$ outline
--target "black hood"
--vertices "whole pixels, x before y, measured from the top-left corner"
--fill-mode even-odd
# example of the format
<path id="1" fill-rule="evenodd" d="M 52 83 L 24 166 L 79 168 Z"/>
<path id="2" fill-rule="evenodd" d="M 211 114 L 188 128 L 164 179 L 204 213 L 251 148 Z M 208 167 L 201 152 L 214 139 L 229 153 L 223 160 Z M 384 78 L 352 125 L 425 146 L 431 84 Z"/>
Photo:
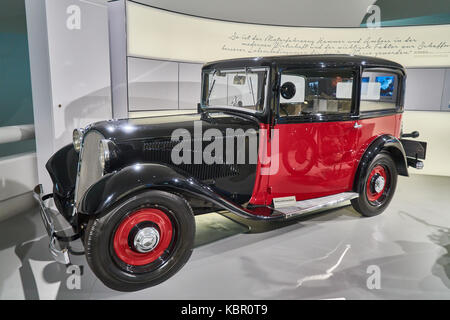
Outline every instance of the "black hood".
<path id="1" fill-rule="evenodd" d="M 135 163 L 161 163 L 181 170 L 187 176 L 191 176 L 206 183 L 215 189 L 218 193 L 239 203 L 243 203 L 249 200 L 253 189 L 256 171 L 256 164 L 224 164 L 183 164 L 175 165 L 171 159 L 172 148 L 180 142 L 171 140 L 173 132 L 177 129 L 186 129 L 191 135 L 191 143 L 192 147 L 189 151 L 193 159 L 195 151 L 193 136 L 195 125 L 201 124 L 202 133 L 211 128 L 218 129 L 225 138 L 227 129 L 241 129 L 246 131 L 253 128 L 258 142 L 258 122 L 241 116 L 221 113 L 205 114 L 188 114 L 160 117 L 114 120 L 95 123 L 87 129 L 85 136 L 94 131 L 100 132 L 105 138 L 114 142 L 112 157 L 106 171 L 113 172 L 119 170 Z M 245 158 L 249 158 L 249 143 L 246 141 Z M 203 150 L 210 141 L 203 141 Z M 236 149 L 232 153 L 237 156 Z"/>
<path id="2" fill-rule="evenodd" d="M 148 140 L 164 138 L 170 138 L 173 132 L 177 129 L 185 129 L 192 133 L 194 132 L 194 123 L 201 124 L 203 131 L 211 128 L 215 128 L 224 132 L 228 128 L 236 129 L 241 128 L 245 131 L 250 128 L 258 129 L 258 122 L 243 117 L 224 114 L 208 116 L 195 113 L 196 114 L 188 114 L 140 118 L 135 118 L 116 120 L 111 120 L 94 123 L 87 128 L 86 133 L 92 130 L 98 131 L 107 139 L 119 144 L 135 140 Z"/>

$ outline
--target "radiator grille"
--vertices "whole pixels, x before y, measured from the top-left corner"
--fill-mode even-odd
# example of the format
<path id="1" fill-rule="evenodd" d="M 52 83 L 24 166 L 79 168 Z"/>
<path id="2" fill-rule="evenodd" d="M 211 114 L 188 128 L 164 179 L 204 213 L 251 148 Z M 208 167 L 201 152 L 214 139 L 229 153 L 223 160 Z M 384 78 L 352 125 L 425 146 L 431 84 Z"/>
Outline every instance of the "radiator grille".
<path id="1" fill-rule="evenodd" d="M 100 165 L 99 156 L 99 147 L 100 141 L 105 137 L 97 131 L 90 131 L 84 136 L 82 147 L 80 151 L 80 159 L 78 167 L 78 171 L 76 193 L 75 200 L 76 198 L 76 204 L 78 205 L 81 199 L 84 194 L 89 188 L 91 186 L 103 176 L 103 171 Z"/>
<path id="2" fill-rule="evenodd" d="M 145 160 L 149 162 L 158 162 L 172 165 L 190 174 L 194 177 L 200 180 L 206 180 L 239 175 L 238 165 L 234 164 L 181 164 L 177 165 L 172 162 L 171 156 L 172 148 L 180 142 L 174 141 L 168 139 L 145 142 Z M 194 159 L 195 151 L 192 145 L 191 151 L 190 149 L 192 163 Z M 205 143 L 203 143 L 204 148 Z"/>

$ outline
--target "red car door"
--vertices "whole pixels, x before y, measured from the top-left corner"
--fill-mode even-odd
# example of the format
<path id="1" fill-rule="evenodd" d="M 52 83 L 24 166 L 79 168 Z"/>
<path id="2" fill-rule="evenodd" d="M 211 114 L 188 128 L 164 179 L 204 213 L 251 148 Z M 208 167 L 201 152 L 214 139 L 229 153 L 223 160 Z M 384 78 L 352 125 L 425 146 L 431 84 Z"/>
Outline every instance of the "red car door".
<path id="1" fill-rule="evenodd" d="M 356 89 L 353 81 L 355 73 L 352 69 L 334 69 L 325 71 L 290 69 L 281 70 L 278 116 L 274 129 L 276 133 L 271 139 L 272 161 L 278 150 L 279 164 L 277 170 L 273 170 L 268 178 L 268 183 L 266 204 L 270 204 L 273 198 L 291 196 L 295 194 L 297 201 L 325 196 L 352 190 L 353 178 L 357 161 L 355 151 L 359 128 L 355 116 L 355 108 L 353 102 L 353 93 Z M 278 136 L 278 149 L 276 146 Z"/>

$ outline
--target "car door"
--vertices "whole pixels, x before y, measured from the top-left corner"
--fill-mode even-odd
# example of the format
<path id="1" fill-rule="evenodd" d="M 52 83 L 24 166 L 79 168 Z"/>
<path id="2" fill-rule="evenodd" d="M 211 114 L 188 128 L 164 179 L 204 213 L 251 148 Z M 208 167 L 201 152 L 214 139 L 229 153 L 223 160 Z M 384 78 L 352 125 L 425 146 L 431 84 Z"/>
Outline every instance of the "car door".
<path id="1" fill-rule="evenodd" d="M 374 68 L 364 70 L 361 79 L 361 88 L 359 112 L 359 123 L 361 126 L 357 143 L 357 150 L 361 156 L 367 148 L 378 136 L 386 134 L 399 138 L 402 113 L 402 102 L 400 101 L 401 85 L 403 78 L 399 71 Z"/>
<path id="2" fill-rule="evenodd" d="M 271 150 L 278 150 L 279 162 L 278 170 L 273 171 L 268 180 L 268 197 L 266 203 L 270 204 L 273 198 L 291 196 L 296 196 L 297 201 L 325 196 L 352 190 L 354 172 L 356 163 L 355 152 L 358 128 L 355 115 L 354 93 L 356 89 L 355 80 L 356 70 L 336 68 L 321 70 L 287 68 L 280 70 L 280 86 L 277 111 L 278 115 L 274 126 L 275 132 L 271 144 Z M 278 142 L 278 149 L 274 146 Z"/>

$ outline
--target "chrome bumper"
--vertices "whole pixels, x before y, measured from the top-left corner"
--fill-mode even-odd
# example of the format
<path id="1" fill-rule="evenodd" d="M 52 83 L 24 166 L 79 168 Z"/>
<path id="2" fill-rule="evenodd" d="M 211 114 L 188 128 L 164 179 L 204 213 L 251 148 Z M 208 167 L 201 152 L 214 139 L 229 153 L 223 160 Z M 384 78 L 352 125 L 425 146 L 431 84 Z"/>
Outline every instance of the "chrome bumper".
<path id="1" fill-rule="evenodd" d="M 34 189 L 34 196 L 39 203 L 40 207 L 40 213 L 43 223 L 50 238 L 49 250 L 55 261 L 64 264 L 70 264 L 69 249 L 68 242 L 76 239 L 78 237 L 69 237 L 58 235 L 53 221 L 54 211 L 45 204 L 47 200 L 48 200 L 54 196 L 52 194 L 44 195 L 43 192 L 42 185 L 37 185 Z"/>

